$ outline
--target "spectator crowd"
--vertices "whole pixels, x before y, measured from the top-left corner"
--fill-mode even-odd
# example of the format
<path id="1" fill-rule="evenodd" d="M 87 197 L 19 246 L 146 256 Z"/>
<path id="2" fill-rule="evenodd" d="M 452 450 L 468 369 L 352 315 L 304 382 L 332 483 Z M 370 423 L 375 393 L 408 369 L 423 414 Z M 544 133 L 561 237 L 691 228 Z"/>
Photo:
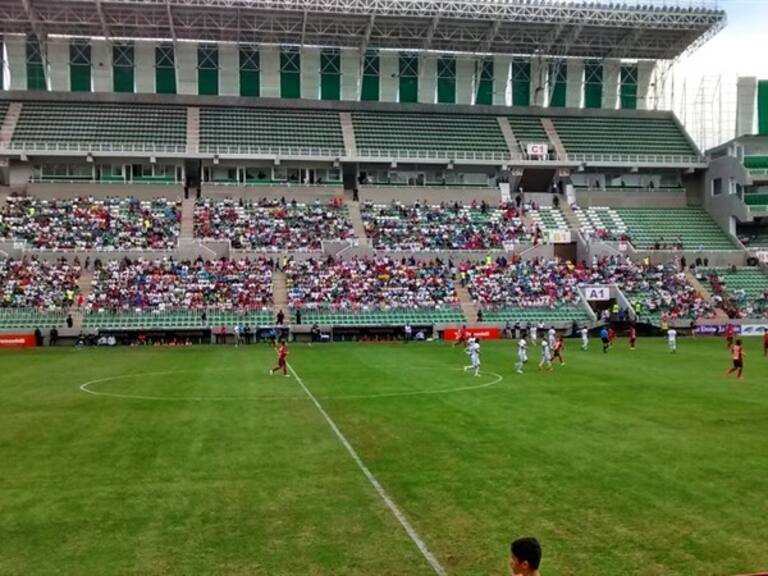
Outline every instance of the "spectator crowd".
<path id="1" fill-rule="evenodd" d="M 161 199 L 142 201 L 131 198 L 68 198 L 48 200 L 25 196 L 11 195 L 0 209 L 0 239 L 12 241 L 23 241 L 36 249 L 61 250 L 116 250 L 149 249 L 166 250 L 175 248 L 180 231 L 181 210 L 178 202 Z"/>
<path id="2" fill-rule="evenodd" d="M 476 202 L 466 205 L 457 202 L 430 205 L 425 202 L 409 204 L 394 201 L 389 204 L 383 205 L 366 202 L 361 205 L 361 213 L 367 236 L 372 239 L 373 247 L 377 249 L 400 250 L 474 250 L 503 249 L 506 243 L 529 241 L 535 236 L 535 230 L 526 230 L 520 209 L 513 202 L 493 207 L 485 202 Z"/>
<path id="3" fill-rule="evenodd" d="M 105 262 L 95 261 L 92 288 L 86 303 L 86 309 L 90 312 L 112 311 L 110 312 L 185 310 L 241 310 L 258 311 L 272 306 L 272 263 L 269 259 L 237 260 L 228 259 L 210 260 L 179 261 L 169 258 L 152 261 L 141 259 L 126 259 Z"/>
<path id="4" fill-rule="evenodd" d="M 76 259 L 71 263 L 63 258 L 50 263 L 33 256 L 20 259 L 0 259 L 0 308 L 20 308 L 35 309 L 39 311 L 53 311 L 63 309 L 76 304 L 79 293 L 78 282 L 81 272 L 81 266 Z"/>
<path id="5" fill-rule="evenodd" d="M 354 237 L 353 229 L 348 217 L 347 209 L 339 199 L 325 203 L 318 201 L 308 204 L 299 203 L 294 200 L 290 202 L 283 199 L 261 199 L 257 201 L 203 199 L 196 204 L 194 216 L 194 235 L 198 238 L 230 240 L 234 249 L 261 249 L 311 251 L 320 250 L 322 240 L 350 239 Z"/>
<path id="6" fill-rule="evenodd" d="M 404 309 L 433 309 L 459 305 L 450 266 L 438 259 L 430 261 L 417 261 L 412 258 L 399 260 L 383 257 L 370 258 L 354 258 L 346 260 L 323 260 L 313 259 L 289 262 L 286 270 L 289 292 L 289 304 L 292 309 L 324 309 L 358 311 Z"/>

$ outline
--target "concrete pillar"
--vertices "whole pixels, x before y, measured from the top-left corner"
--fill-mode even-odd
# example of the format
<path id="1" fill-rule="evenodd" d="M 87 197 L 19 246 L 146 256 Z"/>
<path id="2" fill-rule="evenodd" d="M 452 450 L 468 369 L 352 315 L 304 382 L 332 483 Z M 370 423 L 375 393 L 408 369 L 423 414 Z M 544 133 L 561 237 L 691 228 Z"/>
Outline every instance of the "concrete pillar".
<path id="1" fill-rule="evenodd" d="M 154 42 L 134 41 L 134 47 L 135 67 L 134 71 L 135 75 L 135 84 L 137 93 L 155 93 L 156 89 L 155 62 L 155 46 Z"/>
<path id="2" fill-rule="evenodd" d="M 280 96 L 280 52 L 278 46 L 260 46 L 261 87 L 261 96 L 279 98 Z"/>
<path id="3" fill-rule="evenodd" d="M 47 74 L 49 78 L 49 86 L 52 91 L 70 91 L 69 50 L 69 40 L 65 38 L 49 38 L 47 44 L 48 66 Z"/>
<path id="4" fill-rule="evenodd" d="M 507 106 L 511 105 L 511 66 L 512 58 L 508 56 L 494 56 L 494 85 L 493 104 L 498 105 Z"/>
<path id="5" fill-rule="evenodd" d="M 91 39 L 91 51 L 93 74 L 93 88 L 94 92 L 113 92 L 113 78 L 112 45 L 104 39 Z"/>
<path id="6" fill-rule="evenodd" d="M 239 46 L 235 44 L 224 43 L 218 45 L 219 69 L 219 94 L 223 96 L 239 96 L 240 92 L 239 81 L 240 78 L 239 73 Z"/>
<path id="7" fill-rule="evenodd" d="M 5 35 L 6 54 L 8 62 L 7 63 L 10 78 L 9 87 L 12 90 L 27 90 L 26 44 L 26 35 Z"/>
<path id="8" fill-rule="evenodd" d="M 651 108 L 652 95 L 649 93 L 650 89 L 651 79 L 655 65 L 654 61 L 640 61 L 638 64 L 637 108 L 643 110 Z"/>
<path id="9" fill-rule="evenodd" d="M 456 104 L 472 104 L 474 101 L 474 94 L 476 90 L 475 75 L 476 59 L 463 55 L 456 55 Z"/>
<path id="10" fill-rule="evenodd" d="M 421 53 L 419 56 L 419 75 L 418 102 L 423 103 L 436 103 L 437 67 L 437 55 L 430 53 Z"/>
<path id="11" fill-rule="evenodd" d="M 533 58 L 531 61 L 530 99 L 531 106 L 545 106 L 545 97 L 547 93 L 547 74 L 548 70 L 546 61 L 540 58 Z"/>
<path id="12" fill-rule="evenodd" d="M 306 47 L 301 49 L 301 97 L 305 99 L 318 100 L 320 97 L 320 48 L 308 48 Z"/>
<path id="13" fill-rule="evenodd" d="M 757 84 L 757 77 L 739 77 L 737 81 L 736 137 L 743 135 L 750 135 L 756 133 Z"/>
<path id="14" fill-rule="evenodd" d="M 359 100 L 361 71 L 362 65 L 360 51 L 358 48 L 343 48 L 340 54 L 341 76 L 341 100 L 355 101 Z"/>
<path id="15" fill-rule="evenodd" d="M 176 61 L 177 87 L 177 93 L 181 95 L 198 95 L 197 66 L 197 43 L 187 42 L 177 42 L 175 55 Z"/>
<path id="16" fill-rule="evenodd" d="M 612 59 L 604 61 L 603 72 L 603 96 L 602 100 L 603 108 L 608 109 L 618 109 L 618 100 L 620 80 L 620 68 L 621 64 L 619 60 Z"/>
<path id="17" fill-rule="evenodd" d="M 396 102 L 399 89 L 399 54 L 395 52 L 383 51 L 380 54 L 380 85 L 381 101 L 388 102 Z"/>
<path id="18" fill-rule="evenodd" d="M 583 105 L 584 61 L 577 59 L 568 60 L 566 84 L 566 106 L 573 108 L 581 108 Z"/>

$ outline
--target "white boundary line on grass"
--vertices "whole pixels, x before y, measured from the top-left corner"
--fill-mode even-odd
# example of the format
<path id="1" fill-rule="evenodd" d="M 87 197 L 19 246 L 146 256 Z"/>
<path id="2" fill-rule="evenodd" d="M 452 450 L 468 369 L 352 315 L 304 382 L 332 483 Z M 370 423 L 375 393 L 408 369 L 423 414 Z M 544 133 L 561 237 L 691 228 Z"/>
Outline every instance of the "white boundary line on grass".
<path id="1" fill-rule="evenodd" d="M 166 371 L 119 375 L 91 380 L 80 385 L 79 389 L 83 392 L 96 396 L 126 399 L 167 401 L 231 401 L 254 400 L 274 401 L 283 400 L 306 400 L 304 395 L 297 396 L 281 395 L 247 396 L 153 396 L 107 392 L 90 389 L 90 385 L 128 378 L 148 376 L 157 376 L 193 372 L 193 370 L 177 370 L 175 371 Z M 317 396 L 321 399 L 330 400 L 371 399 L 431 395 L 440 395 L 458 392 L 475 390 L 490 387 L 502 381 L 503 377 L 499 374 L 492 372 L 480 372 L 484 374 L 491 375 L 496 379 L 481 384 L 433 390 L 408 391 L 361 395 Z M 233 368 L 223 368 L 215 371 L 235 370 Z M 454 370 L 462 371 L 461 367 Z"/>
<path id="2" fill-rule="evenodd" d="M 447 572 L 429 549 L 426 544 L 413 527 L 373 474 L 368 468 L 328 414 L 313 394 L 307 387 L 292 365 L 288 364 L 288 368 L 306 394 L 324 418 L 330 427 L 352 458 L 387 506 L 399 522 L 410 538 L 430 565 L 437 576 L 447 576 Z"/>

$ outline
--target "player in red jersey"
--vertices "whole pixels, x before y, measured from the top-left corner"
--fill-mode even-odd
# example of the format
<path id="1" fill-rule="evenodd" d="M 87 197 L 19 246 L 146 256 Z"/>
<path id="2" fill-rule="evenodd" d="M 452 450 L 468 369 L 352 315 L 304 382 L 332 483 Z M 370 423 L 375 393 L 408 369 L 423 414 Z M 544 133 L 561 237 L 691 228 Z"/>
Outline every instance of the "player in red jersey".
<path id="1" fill-rule="evenodd" d="M 733 367 L 729 370 L 727 374 L 729 375 L 737 371 L 737 376 L 739 380 L 743 380 L 743 360 L 744 354 L 742 342 L 739 338 L 734 345 L 731 350 L 731 355 L 733 363 Z"/>
<path id="2" fill-rule="evenodd" d="M 637 333 L 634 325 L 631 325 L 629 329 L 629 346 L 631 350 L 635 350 L 636 348 Z"/>
<path id="3" fill-rule="evenodd" d="M 454 347 L 463 344 L 467 343 L 467 330 L 464 324 L 457 333 L 456 338 L 454 343 Z"/>
<path id="4" fill-rule="evenodd" d="M 270 371 L 270 375 L 282 369 L 284 376 L 288 377 L 289 375 L 287 371 L 287 345 L 285 341 L 281 341 L 278 351 L 278 364 Z"/>
<path id="5" fill-rule="evenodd" d="M 565 363 L 563 355 L 565 346 L 564 347 L 564 342 L 563 335 L 559 335 L 555 343 L 553 356 L 553 360 L 556 359 L 558 360 L 560 365 L 565 365 Z"/>
<path id="6" fill-rule="evenodd" d="M 768 356 L 768 328 L 764 328 L 763 333 L 763 341 L 764 357 Z"/>
<path id="7" fill-rule="evenodd" d="M 609 327 L 608 332 L 608 340 L 611 346 L 612 346 L 616 337 L 616 333 L 614 329 Z"/>
<path id="8" fill-rule="evenodd" d="M 733 325 L 729 323 L 726 327 L 725 331 L 726 345 L 729 350 L 733 347 L 733 343 L 735 330 Z"/>

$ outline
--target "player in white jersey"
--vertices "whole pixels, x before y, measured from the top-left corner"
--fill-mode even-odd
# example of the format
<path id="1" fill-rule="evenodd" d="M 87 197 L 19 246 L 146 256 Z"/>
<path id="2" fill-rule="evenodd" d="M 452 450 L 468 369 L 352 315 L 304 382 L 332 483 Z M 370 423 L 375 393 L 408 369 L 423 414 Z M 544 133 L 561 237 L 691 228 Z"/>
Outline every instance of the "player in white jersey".
<path id="1" fill-rule="evenodd" d="M 524 337 L 518 340 L 518 346 L 517 350 L 518 358 L 518 362 L 516 363 L 516 367 L 517 373 L 522 374 L 524 365 L 528 361 L 527 354 L 527 343 Z"/>
<path id="2" fill-rule="evenodd" d="M 531 343 L 535 345 L 537 341 L 538 332 L 538 328 L 535 324 L 531 323 L 529 330 L 529 332 Z"/>
<path id="3" fill-rule="evenodd" d="M 677 331 L 673 328 L 668 329 L 668 341 L 669 349 L 671 353 L 676 353 L 677 345 Z"/>
<path id="4" fill-rule="evenodd" d="M 548 343 L 551 351 L 552 349 L 553 351 L 556 341 L 556 330 L 552 326 L 548 331 Z"/>
<path id="5" fill-rule="evenodd" d="M 587 351 L 588 349 L 589 344 L 588 331 L 587 327 L 583 327 L 581 330 L 581 341 L 582 343 L 581 348 L 583 351 Z"/>
<path id="6" fill-rule="evenodd" d="M 480 343 L 474 338 L 470 338 L 467 344 L 466 352 L 470 357 L 471 365 L 463 367 L 465 372 L 473 368 L 475 376 L 479 376 L 480 368 Z"/>
<path id="7" fill-rule="evenodd" d="M 541 346 L 541 356 L 540 358 L 539 369 L 545 368 L 550 371 L 552 370 L 551 359 L 551 350 L 548 341 L 542 339 Z"/>

